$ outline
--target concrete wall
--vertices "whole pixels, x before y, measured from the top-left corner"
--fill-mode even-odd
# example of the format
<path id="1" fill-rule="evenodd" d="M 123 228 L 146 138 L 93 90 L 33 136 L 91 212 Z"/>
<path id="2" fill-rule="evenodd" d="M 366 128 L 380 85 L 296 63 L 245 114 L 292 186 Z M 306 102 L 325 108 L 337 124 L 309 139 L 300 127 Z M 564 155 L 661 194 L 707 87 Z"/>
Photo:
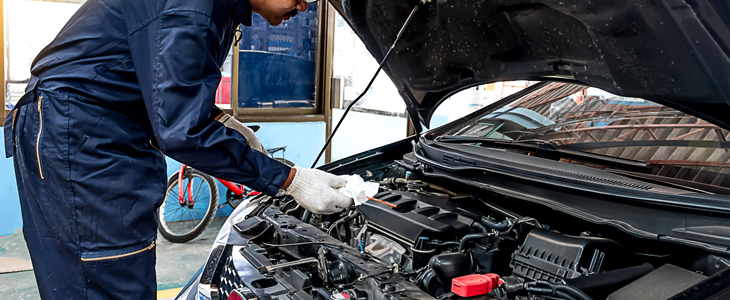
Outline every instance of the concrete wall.
<path id="1" fill-rule="evenodd" d="M 20 229 L 22 226 L 22 219 L 14 168 L 12 158 L 5 158 L 3 151 L 3 156 L 0 160 L 0 236 L 11 235 L 16 229 Z M 0 149 L 4 149 L 4 139 L 0 139 L 0 145 L 3 145 Z"/>

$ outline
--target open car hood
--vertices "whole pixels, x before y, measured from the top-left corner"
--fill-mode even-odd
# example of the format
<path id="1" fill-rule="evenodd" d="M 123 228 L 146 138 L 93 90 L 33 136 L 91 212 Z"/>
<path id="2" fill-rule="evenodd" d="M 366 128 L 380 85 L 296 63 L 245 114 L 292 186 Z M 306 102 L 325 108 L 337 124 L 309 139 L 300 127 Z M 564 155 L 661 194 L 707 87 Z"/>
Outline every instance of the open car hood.
<path id="1" fill-rule="evenodd" d="M 428 126 L 435 107 L 448 96 L 471 85 L 508 80 L 559 80 L 586 84 L 618 95 L 645 98 L 692 114 L 730 130 L 730 0 L 617 0 L 611 1 L 555 0 L 432 0 L 420 9 L 384 67 L 405 101 L 410 115 L 419 117 L 421 123 Z M 381 61 L 417 1 L 409 0 L 331 0 L 332 4 L 349 23 L 375 58 Z"/>

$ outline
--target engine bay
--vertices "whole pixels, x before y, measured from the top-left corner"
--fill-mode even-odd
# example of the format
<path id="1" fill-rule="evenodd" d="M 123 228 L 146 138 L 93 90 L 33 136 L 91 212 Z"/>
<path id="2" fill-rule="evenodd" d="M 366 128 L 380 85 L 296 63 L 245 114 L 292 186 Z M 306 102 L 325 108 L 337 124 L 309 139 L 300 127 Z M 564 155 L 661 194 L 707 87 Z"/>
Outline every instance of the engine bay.
<path id="1" fill-rule="evenodd" d="M 514 212 L 492 204 L 490 197 L 500 196 L 470 192 L 448 181 L 431 178 L 421 178 L 394 163 L 377 174 L 363 174 L 366 179 L 380 183 L 380 191 L 374 199 L 334 215 L 313 214 L 301 208 L 290 196 L 262 197 L 241 217 L 232 218 L 233 229 L 246 243 L 219 249 L 228 260 L 221 262 L 209 281 L 210 289 L 220 299 L 405 299 L 669 299 L 694 286 L 720 276 L 727 277 L 730 258 L 690 247 L 638 240 L 633 237 L 562 216 L 553 211 L 525 208 L 530 215 Z"/>

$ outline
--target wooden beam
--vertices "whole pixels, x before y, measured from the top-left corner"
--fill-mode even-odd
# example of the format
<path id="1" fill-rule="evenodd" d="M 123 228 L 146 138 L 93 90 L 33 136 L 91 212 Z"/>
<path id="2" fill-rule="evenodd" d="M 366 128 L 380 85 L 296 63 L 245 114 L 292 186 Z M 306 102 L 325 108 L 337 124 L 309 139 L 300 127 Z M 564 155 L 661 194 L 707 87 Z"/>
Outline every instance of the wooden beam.
<path id="1" fill-rule="evenodd" d="M 659 140 L 652 130 L 649 128 L 645 128 L 644 130 L 648 133 L 653 140 Z"/>
<path id="2" fill-rule="evenodd" d="M 633 129 L 629 131 L 625 133 L 624 133 L 612 140 L 613 141 L 617 141 L 625 139 L 632 134 L 638 131 L 638 129 Z"/>
<path id="3" fill-rule="evenodd" d="M 723 133 L 722 129 L 717 128 L 716 130 L 715 128 L 715 132 L 719 140 L 724 142 L 726 139 Z"/>
<path id="4" fill-rule="evenodd" d="M 698 130 L 692 131 L 686 134 L 681 135 L 674 138 L 672 139 L 675 140 L 681 140 L 691 136 L 695 135 L 699 133 L 701 133 L 707 130 L 708 129 L 700 129 Z"/>
<path id="5" fill-rule="evenodd" d="M 593 134 L 589 132 L 585 132 L 593 141 L 598 142 L 600 141 L 593 135 Z"/>

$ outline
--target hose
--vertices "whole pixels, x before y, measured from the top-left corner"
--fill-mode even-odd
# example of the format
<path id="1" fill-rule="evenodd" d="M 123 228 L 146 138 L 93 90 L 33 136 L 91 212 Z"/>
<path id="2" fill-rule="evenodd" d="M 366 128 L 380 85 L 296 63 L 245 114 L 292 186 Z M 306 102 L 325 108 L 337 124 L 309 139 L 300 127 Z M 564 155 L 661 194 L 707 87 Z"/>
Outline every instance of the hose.
<path id="1" fill-rule="evenodd" d="M 545 281 L 539 280 L 540 281 L 529 282 L 524 284 L 524 289 L 530 292 L 546 295 L 554 295 L 562 297 L 567 299 L 584 300 L 591 300 L 593 299 L 580 290 L 576 288 L 569 285 L 561 284 L 556 284 Z M 539 285 L 546 286 L 545 288 L 537 287 L 534 285 Z M 558 292 L 566 294 L 561 296 Z"/>
<path id="2" fill-rule="evenodd" d="M 455 197 L 459 195 L 458 194 L 443 187 L 438 185 L 430 184 L 429 183 L 428 187 L 433 190 L 439 192 L 441 192 L 447 194 L 451 197 Z"/>
<path id="3" fill-rule="evenodd" d="M 489 228 L 496 230 L 502 231 L 507 229 L 511 227 L 514 222 L 512 219 L 508 219 L 504 221 L 500 222 L 496 222 L 496 221 L 490 218 L 486 217 L 482 217 L 480 221 L 481 224 Z"/>
<path id="4" fill-rule="evenodd" d="M 533 293 L 543 295 L 552 295 L 557 296 L 564 299 L 571 300 L 579 300 L 569 294 L 559 290 L 553 290 L 549 288 L 530 287 L 526 289 L 526 290 Z"/>
<path id="5" fill-rule="evenodd" d="M 487 238 L 493 238 L 497 235 L 494 233 L 482 233 L 478 234 L 469 234 L 463 237 L 459 246 L 459 252 L 462 252 L 465 248 L 467 242 L 474 240 L 479 240 Z"/>
<path id="6" fill-rule="evenodd" d="M 645 263 L 641 265 L 599 273 L 589 276 L 583 276 L 571 279 L 565 279 L 564 283 L 576 288 L 593 297 L 599 299 L 603 299 L 607 298 L 609 294 L 618 289 L 653 271 L 654 267 L 650 263 Z"/>
<path id="7" fill-rule="evenodd" d="M 327 233 L 329 233 L 333 230 L 340 224 L 349 222 L 358 216 L 359 216 L 359 211 L 354 211 L 353 213 L 339 220 L 334 223 L 328 228 Z"/>

